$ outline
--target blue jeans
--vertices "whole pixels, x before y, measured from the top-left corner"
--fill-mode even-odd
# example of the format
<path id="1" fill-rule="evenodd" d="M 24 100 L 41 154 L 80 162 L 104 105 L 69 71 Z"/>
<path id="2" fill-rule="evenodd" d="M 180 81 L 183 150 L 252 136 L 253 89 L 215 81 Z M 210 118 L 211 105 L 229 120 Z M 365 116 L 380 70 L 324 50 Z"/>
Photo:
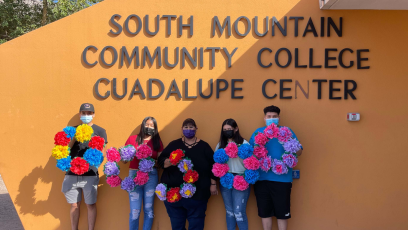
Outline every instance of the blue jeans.
<path id="1" fill-rule="evenodd" d="M 235 230 L 237 224 L 240 230 L 248 230 L 248 221 L 246 213 L 246 208 L 247 202 L 249 198 L 250 192 L 250 187 L 244 191 L 240 191 L 235 189 L 227 189 L 220 185 L 221 195 L 222 195 L 226 211 L 226 215 L 227 229 L 230 230 Z"/>
<path id="2" fill-rule="evenodd" d="M 158 183 L 158 174 L 157 169 L 153 168 L 155 169 L 149 173 L 149 180 L 146 184 L 142 186 L 138 186 L 134 192 L 129 193 L 130 210 L 129 219 L 129 230 L 139 230 L 139 218 L 141 210 L 142 202 L 143 200 L 144 221 L 143 226 L 143 230 L 151 230 L 152 225 L 154 216 L 153 209 L 155 189 Z M 136 173 L 136 170 L 129 170 L 129 176 L 133 177 Z"/>
<path id="3" fill-rule="evenodd" d="M 183 198 L 179 201 L 174 203 L 170 203 L 164 200 L 164 202 L 166 209 L 171 221 L 172 230 L 186 230 L 185 226 L 188 219 L 189 224 L 189 230 L 204 230 L 205 214 L 207 207 L 208 200 L 195 200 L 191 198 Z"/>

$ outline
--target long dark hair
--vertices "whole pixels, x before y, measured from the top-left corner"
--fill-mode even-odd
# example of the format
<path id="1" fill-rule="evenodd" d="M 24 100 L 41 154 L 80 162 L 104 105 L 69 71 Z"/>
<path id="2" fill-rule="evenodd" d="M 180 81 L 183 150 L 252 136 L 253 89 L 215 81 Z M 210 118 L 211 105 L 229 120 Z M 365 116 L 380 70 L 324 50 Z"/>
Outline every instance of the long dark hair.
<path id="1" fill-rule="evenodd" d="M 231 119 L 227 119 L 222 123 L 221 130 L 220 141 L 219 139 L 220 144 L 219 148 L 224 148 L 227 146 L 228 142 L 228 138 L 223 135 L 223 129 L 224 125 L 229 125 L 234 129 L 238 127 L 238 126 L 235 120 L 230 118 Z M 234 134 L 234 135 L 233 139 L 236 144 L 242 144 L 244 140 L 242 136 L 240 134 L 238 129 Z"/>
<path id="2" fill-rule="evenodd" d="M 161 139 L 158 131 L 156 119 L 153 117 L 147 116 L 149 117 L 144 118 L 144 119 L 141 125 L 139 134 L 137 136 L 136 141 L 138 144 L 139 145 L 143 144 L 143 140 L 145 139 L 146 135 L 145 131 L 144 130 L 146 123 L 148 120 L 152 120 L 154 124 L 154 133 L 151 139 L 153 143 L 153 148 L 156 152 L 157 151 L 160 149 L 161 145 Z"/>

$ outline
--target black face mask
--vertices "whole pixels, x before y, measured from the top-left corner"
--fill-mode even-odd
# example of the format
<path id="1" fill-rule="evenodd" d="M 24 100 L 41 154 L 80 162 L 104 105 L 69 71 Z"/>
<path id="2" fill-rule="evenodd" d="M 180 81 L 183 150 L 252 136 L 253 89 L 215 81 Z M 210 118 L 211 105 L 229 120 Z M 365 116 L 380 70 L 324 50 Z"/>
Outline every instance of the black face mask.
<path id="1" fill-rule="evenodd" d="M 153 136 L 155 132 L 155 130 L 151 128 L 145 127 L 144 130 L 145 134 L 150 135 L 148 136 Z"/>
<path id="2" fill-rule="evenodd" d="M 223 131 L 223 135 L 227 138 L 229 139 L 234 137 L 234 130 L 225 130 L 227 131 Z"/>

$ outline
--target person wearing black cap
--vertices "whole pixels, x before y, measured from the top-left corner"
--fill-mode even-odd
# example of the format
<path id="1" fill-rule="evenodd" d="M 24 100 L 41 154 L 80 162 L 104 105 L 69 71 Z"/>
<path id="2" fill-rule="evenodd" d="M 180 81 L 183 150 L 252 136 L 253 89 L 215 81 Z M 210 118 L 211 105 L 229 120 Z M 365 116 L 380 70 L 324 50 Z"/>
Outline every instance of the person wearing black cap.
<path id="1" fill-rule="evenodd" d="M 63 181 L 62 190 L 69 204 L 71 204 L 70 216 L 71 222 L 71 227 L 73 230 L 77 230 L 78 228 L 80 209 L 80 205 L 82 198 L 82 192 L 84 195 L 84 199 L 87 206 L 88 214 L 88 229 L 93 230 L 95 225 L 97 210 L 96 211 L 97 190 L 99 179 L 98 169 L 93 166 L 84 174 L 79 176 L 70 171 L 67 172 Z M 87 124 L 93 128 L 93 135 L 101 137 L 105 139 L 105 145 L 107 142 L 107 135 L 105 129 L 99 126 L 95 125 L 92 121 L 95 116 L 95 110 L 93 105 L 89 103 L 85 103 L 81 105 L 79 115 L 83 124 Z M 71 149 L 70 154 L 71 158 L 82 157 L 88 148 L 88 142 L 80 143 L 73 138 L 72 142 L 70 144 Z"/>

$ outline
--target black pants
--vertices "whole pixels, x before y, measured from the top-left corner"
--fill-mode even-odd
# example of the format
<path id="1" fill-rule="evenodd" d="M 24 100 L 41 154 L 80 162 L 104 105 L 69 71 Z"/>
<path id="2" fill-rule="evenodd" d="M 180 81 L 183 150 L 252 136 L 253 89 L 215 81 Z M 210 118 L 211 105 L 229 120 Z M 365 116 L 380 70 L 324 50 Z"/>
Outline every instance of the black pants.
<path id="1" fill-rule="evenodd" d="M 166 201 L 164 201 L 166 209 L 171 221 L 172 230 L 185 230 L 186 220 L 188 220 L 189 224 L 189 230 L 204 230 L 205 214 L 207 207 L 208 200 L 195 200 L 190 198 L 186 199 L 187 198 L 183 198 L 179 201 L 174 203 L 170 203 Z"/>

